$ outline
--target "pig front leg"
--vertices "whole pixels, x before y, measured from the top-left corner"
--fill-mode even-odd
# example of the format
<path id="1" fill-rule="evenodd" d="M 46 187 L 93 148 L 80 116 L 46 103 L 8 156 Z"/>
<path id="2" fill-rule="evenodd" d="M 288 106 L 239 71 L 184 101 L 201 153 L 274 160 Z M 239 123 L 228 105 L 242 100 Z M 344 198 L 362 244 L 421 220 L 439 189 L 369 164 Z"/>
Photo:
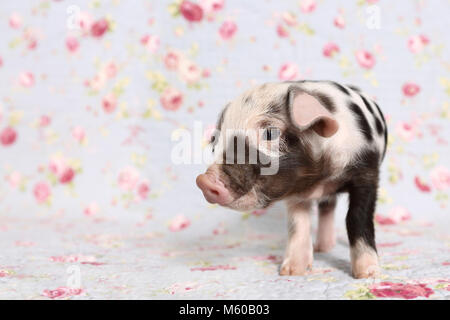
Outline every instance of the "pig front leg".
<path id="1" fill-rule="evenodd" d="M 280 269 L 280 275 L 305 275 L 306 271 L 312 267 L 313 259 L 313 250 L 310 232 L 310 220 L 311 202 L 296 203 L 288 203 L 288 241 L 284 259 Z"/>
<path id="2" fill-rule="evenodd" d="M 370 186 L 354 184 L 349 189 L 349 208 L 346 219 L 347 232 L 350 244 L 352 269 L 352 273 L 355 278 L 363 278 L 374 277 L 379 273 L 378 262 L 378 258 L 375 241 L 374 221 L 374 214 L 377 195 L 377 188 L 376 184 Z"/>
<path id="3" fill-rule="evenodd" d="M 336 241 L 335 229 L 334 224 L 334 213 L 337 201 L 336 194 L 319 201 L 318 207 L 319 215 L 318 228 L 317 237 L 315 245 L 314 250 L 318 252 L 327 252 L 331 250 L 335 245 Z"/>

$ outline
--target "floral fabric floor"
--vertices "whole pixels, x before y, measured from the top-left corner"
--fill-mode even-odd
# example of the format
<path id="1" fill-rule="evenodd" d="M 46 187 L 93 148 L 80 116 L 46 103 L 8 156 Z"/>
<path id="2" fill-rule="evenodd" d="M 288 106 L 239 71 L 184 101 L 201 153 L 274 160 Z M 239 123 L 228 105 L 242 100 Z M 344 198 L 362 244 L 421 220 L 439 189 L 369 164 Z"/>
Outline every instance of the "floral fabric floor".
<path id="1" fill-rule="evenodd" d="M 338 243 L 331 252 L 316 254 L 313 269 L 308 275 L 301 277 L 278 277 L 278 270 L 282 257 L 286 232 L 284 215 L 282 206 L 277 206 L 260 216 L 252 215 L 247 216 L 228 212 L 224 221 L 211 231 L 207 229 L 187 234 L 149 228 L 152 218 L 138 226 L 124 221 L 96 221 L 88 226 L 81 220 L 51 216 L 39 216 L 28 218 L 11 216 L 7 218 L 1 229 L 0 248 L 2 264 L 0 270 L 0 299 L 252 299 L 382 299 L 386 298 L 409 299 L 450 299 L 450 238 L 448 234 L 449 222 L 431 223 L 423 221 L 408 221 L 397 224 L 384 220 L 376 226 L 382 273 L 378 279 L 357 280 L 351 279 L 348 249 L 344 226 L 338 220 Z M 342 211 L 338 218 L 343 221 Z"/>

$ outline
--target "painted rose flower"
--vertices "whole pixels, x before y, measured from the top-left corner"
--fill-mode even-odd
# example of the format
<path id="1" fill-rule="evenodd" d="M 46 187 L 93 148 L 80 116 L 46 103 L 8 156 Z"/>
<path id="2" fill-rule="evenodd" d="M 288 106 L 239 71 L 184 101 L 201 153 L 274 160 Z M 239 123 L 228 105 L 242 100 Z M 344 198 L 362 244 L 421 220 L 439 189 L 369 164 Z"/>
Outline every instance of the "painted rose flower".
<path id="1" fill-rule="evenodd" d="M 375 64 L 375 57 L 369 52 L 365 50 L 358 50 L 355 54 L 357 61 L 358 62 L 360 66 L 366 69 L 372 69 Z"/>
<path id="2" fill-rule="evenodd" d="M 148 182 L 149 181 L 141 181 L 138 186 L 137 191 L 140 198 L 141 199 L 143 200 L 147 198 L 150 191 L 150 186 Z"/>
<path id="3" fill-rule="evenodd" d="M 49 198 L 51 195 L 51 191 L 49 185 L 45 182 L 40 182 L 36 184 L 33 190 L 33 193 L 38 203 L 42 203 L 47 202 Z"/>
<path id="4" fill-rule="evenodd" d="M 432 289 L 427 287 L 426 284 L 410 284 L 387 282 L 377 283 L 369 286 L 370 292 L 377 297 L 384 298 L 394 298 L 413 299 L 419 297 L 425 297 L 427 298 L 435 292 Z"/>
<path id="5" fill-rule="evenodd" d="M 84 128 L 80 126 L 77 126 L 72 129 L 72 136 L 77 142 L 82 143 L 85 139 L 86 135 L 85 130 Z"/>
<path id="6" fill-rule="evenodd" d="M 293 63 L 286 63 L 281 66 L 278 74 L 278 78 L 283 81 L 295 80 L 299 75 L 299 71 L 297 65 Z"/>
<path id="7" fill-rule="evenodd" d="M 420 88 L 417 84 L 413 83 L 407 83 L 403 85 L 402 90 L 405 96 L 410 97 L 412 97 L 416 95 L 420 92 Z"/>
<path id="8" fill-rule="evenodd" d="M 64 169 L 64 170 L 59 177 L 59 182 L 63 184 L 65 184 L 70 183 L 73 179 L 75 175 L 75 172 L 72 168 L 68 167 Z"/>
<path id="9" fill-rule="evenodd" d="M 10 27 L 14 29 L 18 29 L 21 27 L 23 20 L 21 16 L 17 13 L 12 13 L 10 17 L 9 18 L 9 23 Z"/>
<path id="10" fill-rule="evenodd" d="M 102 102 L 102 106 L 103 110 L 107 113 L 111 113 L 115 110 L 117 105 L 117 101 L 115 95 L 111 93 L 109 93 L 103 98 Z"/>
<path id="11" fill-rule="evenodd" d="M 169 230 L 174 232 L 183 230 L 183 229 L 187 228 L 190 224 L 190 220 L 188 219 L 183 215 L 177 215 L 176 217 L 172 219 L 169 226 Z"/>
<path id="12" fill-rule="evenodd" d="M 13 144 L 16 141 L 17 137 L 17 133 L 15 129 L 11 127 L 7 127 L 0 132 L 0 143 L 4 146 L 9 146 Z"/>
<path id="13" fill-rule="evenodd" d="M 450 186 L 450 170 L 447 168 L 443 166 L 437 166 L 432 170 L 430 174 L 431 182 L 434 188 L 441 191 L 447 190 Z"/>
<path id="14" fill-rule="evenodd" d="M 93 202 L 86 206 L 83 211 L 84 215 L 88 216 L 92 216 L 98 213 L 99 209 L 99 207 L 97 203 Z"/>
<path id="15" fill-rule="evenodd" d="M 223 9 L 224 7 L 225 0 L 201 0 L 200 3 L 203 10 L 205 14 L 212 14 L 219 11 Z"/>
<path id="16" fill-rule="evenodd" d="M 300 3 L 300 8 L 302 12 L 307 13 L 313 12 L 316 8 L 316 1 L 314 0 L 301 0 Z"/>
<path id="17" fill-rule="evenodd" d="M 387 215 L 376 214 L 375 217 L 375 221 L 380 224 L 383 225 L 388 225 L 397 224 L 401 222 L 406 221 L 411 219 L 411 215 L 410 213 L 406 208 L 398 206 L 390 210 L 387 214 Z"/>
<path id="18" fill-rule="evenodd" d="M 431 189 L 430 185 L 426 183 L 418 176 L 417 176 L 414 178 L 414 182 L 416 186 L 420 191 L 425 192 L 430 192 L 431 190 Z"/>
<path id="19" fill-rule="evenodd" d="M 193 84 L 197 83 L 201 76 L 201 70 L 196 64 L 192 62 L 187 59 L 183 59 L 180 64 L 178 69 L 179 73 L 179 74 L 182 80 L 189 84 Z"/>
<path id="20" fill-rule="evenodd" d="M 35 82 L 34 77 L 34 75 L 30 72 L 24 72 L 19 75 L 19 83 L 22 87 L 29 88 L 33 86 Z"/>
<path id="21" fill-rule="evenodd" d="M 23 179 L 23 177 L 21 173 L 17 171 L 14 171 L 7 175 L 6 180 L 8 181 L 10 186 L 15 189 L 16 188 L 22 183 Z"/>
<path id="22" fill-rule="evenodd" d="M 89 32 L 94 21 L 92 16 L 90 13 L 86 12 L 81 12 L 77 15 L 76 16 L 76 21 L 75 23 L 79 26 L 83 33 L 84 34 L 90 33 Z"/>
<path id="23" fill-rule="evenodd" d="M 340 15 L 336 16 L 333 22 L 335 27 L 342 29 L 344 28 L 346 24 L 344 16 L 342 14 L 338 14 Z"/>
<path id="24" fill-rule="evenodd" d="M 71 53 L 74 53 L 78 51 L 79 47 L 79 42 L 76 38 L 72 36 L 68 36 L 65 42 L 67 50 Z"/>
<path id="25" fill-rule="evenodd" d="M 203 11 L 202 7 L 197 4 L 187 0 L 185 0 L 181 3 L 180 8 L 180 12 L 185 19 L 191 22 L 198 22 L 202 20 L 203 16 Z"/>
<path id="26" fill-rule="evenodd" d="M 79 295 L 83 293 L 83 289 L 79 288 L 60 287 L 58 288 L 53 290 L 49 290 L 47 289 L 42 292 L 42 295 L 52 299 L 60 298 L 64 298 L 76 295 Z"/>
<path id="27" fill-rule="evenodd" d="M 154 53 L 159 49 L 160 45 L 160 40 L 159 36 L 155 35 L 146 35 L 141 38 L 141 43 L 147 48 L 150 53 Z"/>
<path id="28" fill-rule="evenodd" d="M 281 17 L 283 21 L 286 25 L 291 26 L 291 27 L 296 25 L 297 23 L 297 18 L 293 13 L 289 12 L 284 12 Z"/>
<path id="29" fill-rule="evenodd" d="M 50 117 L 46 115 L 42 115 L 39 120 L 39 127 L 45 127 L 49 126 L 51 122 L 51 118 Z"/>
<path id="30" fill-rule="evenodd" d="M 3 65 L 3 60 L 1 56 L 0 57 L 0 67 L 4 66 Z"/>
<path id="31" fill-rule="evenodd" d="M 180 54 L 174 51 L 170 51 L 165 55 L 164 59 L 164 63 L 167 69 L 170 70 L 177 70 L 178 67 L 181 59 Z"/>
<path id="32" fill-rule="evenodd" d="M 403 140 L 407 141 L 411 141 L 417 134 L 416 130 L 416 126 L 412 123 L 404 122 L 402 121 L 398 123 L 396 128 L 396 132 Z"/>
<path id="33" fill-rule="evenodd" d="M 340 49 L 335 43 L 331 42 L 325 45 L 323 49 L 323 55 L 326 57 L 333 57 L 336 53 L 340 52 Z"/>
<path id="34" fill-rule="evenodd" d="M 114 78 L 117 74 L 118 70 L 118 67 L 115 62 L 112 61 L 106 64 L 105 65 L 102 70 L 102 73 L 106 78 L 110 79 Z"/>
<path id="35" fill-rule="evenodd" d="M 108 21 L 105 19 L 103 18 L 93 23 L 90 28 L 90 32 L 93 37 L 99 38 L 103 36 L 105 34 L 109 27 Z"/>
<path id="36" fill-rule="evenodd" d="M 417 53 L 423 50 L 425 46 L 429 44 L 429 38 L 424 35 L 417 35 L 409 37 L 407 45 L 409 49 L 412 53 Z"/>
<path id="37" fill-rule="evenodd" d="M 286 27 L 281 24 L 278 24 L 276 30 L 279 37 L 284 38 L 289 36 L 289 32 Z"/>
<path id="38" fill-rule="evenodd" d="M 124 168 L 120 171 L 120 172 L 118 176 L 118 183 L 120 188 L 125 191 L 129 191 L 134 190 L 138 183 L 140 177 L 139 172 L 134 168 L 129 166 Z"/>
<path id="39" fill-rule="evenodd" d="M 231 21 L 228 20 L 223 22 L 219 29 L 219 33 L 222 39 L 224 40 L 228 40 L 232 38 L 235 34 L 237 30 L 237 26 L 235 22 Z"/>
<path id="40" fill-rule="evenodd" d="M 162 94 L 160 98 L 160 101 L 164 109 L 172 111 L 174 111 L 178 110 L 181 106 L 183 102 L 183 95 L 180 91 L 176 89 L 171 87 L 167 87 Z"/>

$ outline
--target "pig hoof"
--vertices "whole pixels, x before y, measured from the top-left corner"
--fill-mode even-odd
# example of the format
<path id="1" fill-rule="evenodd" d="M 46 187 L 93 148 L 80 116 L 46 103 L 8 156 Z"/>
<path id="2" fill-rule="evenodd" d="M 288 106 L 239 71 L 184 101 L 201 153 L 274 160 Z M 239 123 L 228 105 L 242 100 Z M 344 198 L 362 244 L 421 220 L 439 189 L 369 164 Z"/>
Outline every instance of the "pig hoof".
<path id="1" fill-rule="evenodd" d="M 376 256 L 368 254 L 365 254 L 360 257 L 353 263 L 352 270 L 353 277 L 357 279 L 370 278 L 376 278 L 379 274 L 378 260 Z"/>
<path id="2" fill-rule="evenodd" d="M 286 275 L 291 275 L 300 276 L 305 275 L 307 271 L 311 269 L 312 263 L 308 263 L 294 262 L 289 259 L 285 259 L 280 268 L 280 270 L 279 274 L 283 276 Z"/>
<path id="3" fill-rule="evenodd" d="M 317 252 L 327 252 L 331 251 L 334 247 L 336 243 L 335 240 L 329 240 L 331 241 L 327 241 L 317 242 L 314 246 L 314 251 Z"/>

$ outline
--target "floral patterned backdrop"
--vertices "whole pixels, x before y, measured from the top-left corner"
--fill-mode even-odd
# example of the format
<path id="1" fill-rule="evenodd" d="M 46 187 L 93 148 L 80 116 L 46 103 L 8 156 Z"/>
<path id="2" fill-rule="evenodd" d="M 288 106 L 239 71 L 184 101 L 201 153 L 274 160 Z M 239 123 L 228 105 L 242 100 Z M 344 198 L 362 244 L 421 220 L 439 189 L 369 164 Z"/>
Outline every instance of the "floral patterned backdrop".
<path id="1" fill-rule="evenodd" d="M 320 0 L 146 0 L 103 0 L 69 1 L 30 0 L 26 1 L 1 1 L 0 10 L 0 299 L 182 298 L 266 298 L 271 299 L 332 298 L 355 299 L 405 298 L 449 298 L 450 285 L 449 189 L 450 52 L 448 38 L 450 1 L 434 0 L 362 0 L 342 1 Z M 389 149 L 383 167 L 376 218 L 382 273 L 379 279 L 355 280 L 351 278 L 344 222 L 346 200 L 342 199 L 338 211 L 338 245 L 330 254 L 317 254 L 313 270 L 306 277 L 281 277 L 277 274 L 286 236 L 286 224 L 282 206 L 243 214 L 207 204 L 195 186 L 195 176 L 206 168 L 204 164 L 176 165 L 171 161 L 172 133 L 179 128 L 193 130 L 195 121 L 203 121 L 205 133 L 198 143 L 204 145 L 221 109 L 230 99 L 256 83 L 297 79 L 328 79 L 356 85 L 377 99 L 387 118 L 389 129 Z"/>

